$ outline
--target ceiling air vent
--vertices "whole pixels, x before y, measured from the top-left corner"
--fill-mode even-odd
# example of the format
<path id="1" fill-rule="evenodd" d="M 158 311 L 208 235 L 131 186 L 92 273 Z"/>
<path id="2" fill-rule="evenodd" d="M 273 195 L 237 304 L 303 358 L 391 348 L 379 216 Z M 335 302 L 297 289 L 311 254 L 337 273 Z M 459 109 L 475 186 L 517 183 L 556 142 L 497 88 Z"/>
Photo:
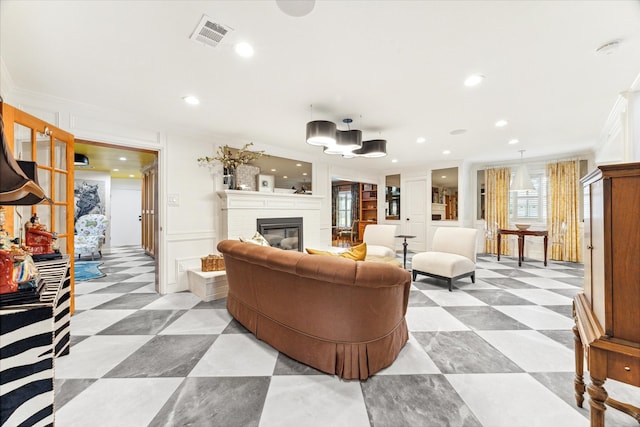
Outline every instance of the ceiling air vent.
<path id="1" fill-rule="evenodd" d="M 232 31 L 232 28 L 213 22 L 208 16 L 204 15 L 191 35 L 190 39 L 198 41 L 212 47 L 216 47 L 229 32 Z"/>

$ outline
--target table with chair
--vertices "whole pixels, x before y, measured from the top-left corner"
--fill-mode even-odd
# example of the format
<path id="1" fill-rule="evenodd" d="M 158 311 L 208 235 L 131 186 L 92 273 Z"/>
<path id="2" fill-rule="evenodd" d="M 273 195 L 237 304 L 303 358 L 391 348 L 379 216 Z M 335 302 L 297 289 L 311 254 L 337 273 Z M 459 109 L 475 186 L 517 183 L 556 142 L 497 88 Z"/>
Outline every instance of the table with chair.
<path id="1" fill-rule="evenodd" d="M 547 266 L 547 256 L 548 234 L 547 230 L 532 230 L 516 228 L 518 229 L 503 229 L 499 228 L 497 231 L 497 260 L 500 261 L 501 245 L 501 240 L 503 235 L 515 235 L 518 239 L 518 266 L 521 267 L 524 257 L 524 240 L 525 236 L 542 236 L 544 239 L 544 266 Z"/>
<path id="2" fill-rule="evenodd" d="M 352 244 L 357 241 L 358 235 L 358 220 L 354 220 L 350 227 L 337 227 L 336 235 L 338 242 L 348 242 Z"/>

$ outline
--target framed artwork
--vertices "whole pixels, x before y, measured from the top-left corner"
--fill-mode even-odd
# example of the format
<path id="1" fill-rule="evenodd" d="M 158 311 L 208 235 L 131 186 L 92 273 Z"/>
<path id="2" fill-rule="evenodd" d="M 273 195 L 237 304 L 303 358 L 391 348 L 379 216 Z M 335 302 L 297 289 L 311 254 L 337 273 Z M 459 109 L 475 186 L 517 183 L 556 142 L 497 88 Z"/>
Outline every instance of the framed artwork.
<path id="1" fill-rule="evenodd" d="M 274 176 L 272 175 L 265 175 L 259 174 L 258 176 L 257 183 L 258 191 L 263 192 L 273 192 L 274 190 Z"/>
<path id="2" fill-rule="evenodd" d="M 77 220 L 81 216 L 89 214 L 105 214 L 105 206 L 106 196 L 105 181 L 100 180 L 82 179 L 76 179 L 74 183 L 74 195 L 75 203 L 74 220 Z"/>

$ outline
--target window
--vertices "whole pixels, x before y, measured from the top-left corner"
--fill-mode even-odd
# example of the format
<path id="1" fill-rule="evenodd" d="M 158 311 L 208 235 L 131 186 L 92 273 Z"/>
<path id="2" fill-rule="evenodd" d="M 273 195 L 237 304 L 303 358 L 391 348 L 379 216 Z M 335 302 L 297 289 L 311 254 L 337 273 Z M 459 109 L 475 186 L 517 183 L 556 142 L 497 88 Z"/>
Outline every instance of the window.
<path id="1" fill-rule="evenodd" d="M 536 168 L 530 168 L 530 177 L 535 190 L 523 191 L 512 191 L 510 194 L 510 203 L 509 208 L 510 218 L 512 222 L 538 223 L 545 223 L 547 216 L 547 178 L 544 166 Z M 515 175 L 515 169 L 512 173 L 512 181 Z"/>
<path id="2" fill-rule="evenodd" d="M 338 195 L 337 206 L 337 227 L 350 227 L 352 220 L 352 196 L 351 191 L 339 191 Z"/>

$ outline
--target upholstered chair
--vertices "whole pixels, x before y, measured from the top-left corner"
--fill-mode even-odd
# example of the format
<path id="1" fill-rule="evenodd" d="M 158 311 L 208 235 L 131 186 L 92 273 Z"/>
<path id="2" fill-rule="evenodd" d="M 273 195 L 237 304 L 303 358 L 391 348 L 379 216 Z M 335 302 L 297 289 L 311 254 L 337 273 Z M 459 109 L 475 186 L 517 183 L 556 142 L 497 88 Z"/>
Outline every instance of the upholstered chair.
<path id="1" fill-rule="evenodd" d="M 102 256 L 101 250 L 105 237 L 105 233 L 108 226 L 108 221 L 105 215 L 97 214 L 90 214 L 79 217 L 76 223 L 76 233 L 74 237 L 74 249 L 79 258 L 83 255 L 90 255 L 92 260 L 94 259 L 94 254 L 97 253 Z"/>
<path id="2" fill-rule="evenodd" d="M 387 224 L 370 224 L 364 229 L 363 238 L 363 242 L 367 244 L 367 255 L 386 257 L 392 258 L 396 256 L 395 249 L 395 244 L 396 226 Z"/>
<path id="3" fill-rule="evenodd" d="M 449 291 L 452 291 L 452 282 L 461 278 L 470 276 L 472 283 L 475 283 L 475 274 L 478 230 L 473 228 L 449 227 L 439 227 L 433 235 L 432 251 L 415 254 L 412 259 L 412 275 L 414 282 L 418 273 L 424 275 L 445 280 L 448 282 Z"/>

